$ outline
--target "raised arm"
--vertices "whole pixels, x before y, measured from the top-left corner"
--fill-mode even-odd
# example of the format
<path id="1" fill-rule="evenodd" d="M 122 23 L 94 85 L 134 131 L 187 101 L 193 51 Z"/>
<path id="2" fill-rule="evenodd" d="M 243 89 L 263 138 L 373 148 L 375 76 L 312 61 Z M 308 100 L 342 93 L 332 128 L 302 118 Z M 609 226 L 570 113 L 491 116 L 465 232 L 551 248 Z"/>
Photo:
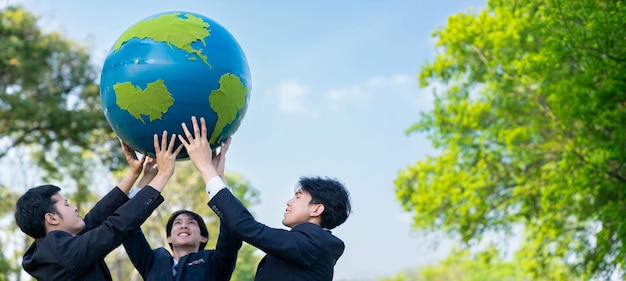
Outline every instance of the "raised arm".
<path id="1" fill-rule="evenodd" d="M 141 276 L 145 279 L 148 273 L 151 269 L 155 258 L 154 253 L 149 243 L 145 237 L 140 227 L 138 227 L 135 231 L 131 232 L 126 239 L 123 240 L 123 245 L 129 258 Z"/>
<path id="2" fill-rule="evenodd" d="M 194 115 L 192 118 L 193 132 L 193 136 L 184 122 L 182 126 L 186 139 L 179 135 L 178 137 L 187 151 L 190 158 L 196 168 L 200 173 L 206 184 L 210 179 L 219 175 L 213 164 L 213 152 L 210 147 L 207 136 L 206 122 L 204 118 L 200 118 L 200 126 L 199 126 L 196 118 Z"/>
<path id="3" fill-rule="evenodd" d="M 156 154 L 156 160 L 159 167 L 158 172 L 148 185 L 152 188 L 145 188 L 126 203 L 122 205 L 99 226 L 78 236 L 74 239 L 67 239 L 66 244 L 60 243 L 57 256 L 64 257 L 69 267 L 79 270 L 89 267 L 119 246 L 130 233 L 137 230 L 159 204 L 164 200 L 160 193 L 174 171 L 176 157 L 183 146 L 174 149 L 175 136 L 173 135 L 168 143 L 168 133 L 164 131 L 160 142 L 155 134 L 154 143 Z"/>
<path id="4" fill-rule="evenodd" d="M 231 140 L 230 136 L 226 141 L 227 142 L 222 143 L 220 147 L 220 151 L 217 155 L 213 150 L 212 157 L 212 163 L 215 168 L 218 175 L 222 180 L 225 184 L 227 184 L 227 180 L 225 176 L 225 166 L 226 154 L 230 145 Z"/>
<path id="5" fill-rule="evenodd" d="M 139 176 L 142 170 L 143 165 L 145 160 L 145 155 L 138 159 L 136 152 L 119 138 L 118 138 L 123 152 L 126 159 L 129 165 L 128 171 L 126 175 L 118 184 L 118 188 L 126 194 L 128 194 Z"/>
<path id="6" fill-rule="evenodd" d="M 118 183 L 117 188 L 114 188 L 100 200 L 96 204 L 84 217 L 85 227 L 81 233 L 88 231 L 98 226 L 120 206 L 126 202 L 128 198 L 122 194 L 128 195 L 134 183 L 141 172 L 142 166 L 145 160 L 145 157 L 138 158 L 136 152 L 119 138 L 118 139 L 124 155 L 129 166 L 126 176 Z M 118 188 L 122 193 L 118 192 Z"/>
<path id="7" fill-rule="evenodd" d="M 159 142 L 157 134 L 154 135 L 154 145 L 158 170 L 155 176 L 148 184 L 150 186 L 160 192 L 162 191 L 170 177 L 173 175 L 175 167 L 175 161 L 178 154 L 184 146 L 180 145 L 174 150 L 174 146 L 176 135 L 172 134 L 168 145 L 168 135 L 167 131 L 164 131 L 159 146 Z"/>
<path id="8" fill-rule="evenodd" d="M 144 165 L 143 173 L 137 184 L 137 187 L 143 187 L 149 184 L 151 180 L 155 177 L 158 171 L 158 166 L 155 158 L 148 156 L 147 155 Z"/>

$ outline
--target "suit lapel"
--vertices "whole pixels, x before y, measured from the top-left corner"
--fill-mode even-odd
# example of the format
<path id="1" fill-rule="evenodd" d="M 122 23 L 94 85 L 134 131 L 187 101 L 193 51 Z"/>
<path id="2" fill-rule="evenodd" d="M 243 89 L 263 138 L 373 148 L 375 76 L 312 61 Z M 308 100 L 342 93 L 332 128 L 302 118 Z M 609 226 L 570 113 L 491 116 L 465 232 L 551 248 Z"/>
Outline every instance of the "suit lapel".
<path id="1" fill-rule="evenodd" d="M 175 281 L 180 281 L 182 274 L 183 269 L 187 259 L 189 256 L 188 254 L 180 259 L 176 267 L 176 274 L 174 277 Z"/>

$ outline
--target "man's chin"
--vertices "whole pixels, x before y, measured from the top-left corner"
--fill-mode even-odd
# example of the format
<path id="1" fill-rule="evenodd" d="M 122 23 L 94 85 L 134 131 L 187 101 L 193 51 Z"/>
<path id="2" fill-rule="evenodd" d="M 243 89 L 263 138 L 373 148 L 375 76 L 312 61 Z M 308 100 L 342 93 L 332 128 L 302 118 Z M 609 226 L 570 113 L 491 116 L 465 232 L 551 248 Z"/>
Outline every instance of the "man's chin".
<path id="1" fill-rule="evenodd" d="M 287 227 L 292 228 L 292 224 L 288 223 L 285 219 L 284 221 L 283 219 L 282 224 Z"/>
<path id="2" fill-rule="evenodd" d="M 187 241 L 176 241 L 178 242 L 173 244 L 173 245 L 178 248 L 182 248 L 197 249 L 199 248 L 200 244 L 199 242 Z"/>

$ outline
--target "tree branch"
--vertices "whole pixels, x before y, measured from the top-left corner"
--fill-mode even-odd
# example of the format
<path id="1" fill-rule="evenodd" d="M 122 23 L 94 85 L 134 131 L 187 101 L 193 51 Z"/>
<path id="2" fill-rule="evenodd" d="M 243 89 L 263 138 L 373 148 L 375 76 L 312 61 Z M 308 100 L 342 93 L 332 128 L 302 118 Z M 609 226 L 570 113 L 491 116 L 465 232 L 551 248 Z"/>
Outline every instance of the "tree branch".
<path id="1" fill-rule="evenodd" d="M 4 151 L 0 152 L 0 158 L 1 158 L 5 157 L 10 150 L 15 147 L 22 143 L 30 133 L 41 130 L 42 128 L 38 123 L 36 126 L 30 129 L 25 132 L 20 136 L 19 137 L 14 139 L 13 141 Z"/>

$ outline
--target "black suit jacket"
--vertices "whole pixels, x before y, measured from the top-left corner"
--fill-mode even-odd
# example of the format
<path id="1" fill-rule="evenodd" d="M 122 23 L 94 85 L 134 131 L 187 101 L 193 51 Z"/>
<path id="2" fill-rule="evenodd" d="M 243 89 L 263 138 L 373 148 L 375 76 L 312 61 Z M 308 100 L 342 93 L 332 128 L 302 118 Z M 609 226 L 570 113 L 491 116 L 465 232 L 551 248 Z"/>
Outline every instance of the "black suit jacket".
<path id="1" fill-rule="evenodd" d="M 260 281 L 293 280 L 332 280 L 335 264 L 343 253 L 345 247 L 344 243 L 330 232 L 313 223 L 303 223 L 293 227 L 290 231 L 282 229 L 272 228 L 256 221 L 238 199 L 227 189 L 222 189 L 209 201 L 209 205 L 220 218 L 222 223 L 233 233 L 239 236 L 245 241 L 263 251 L 267 254 L 261 261 L 258 266 L 255 280 Z"/>
<path id="2" fill-rule="evenodd" d="M 95 205 L 85 217 L 85 228 L 78 235 L 73 236 L 63 231 L 51 231 L 45 237 L 36 239 L 23 256 L 22 265 L 28 273 L 39 280 L 81 280 L 98 281 L 103 280 L 110 281 L 112 278 L 108 268 L 104 261 L 105 256 L 120 245 L 130 232 L 139 227 L 150 215 L 155 208 L 163 202 L 163 198 L 158 191 L 152 188 L 145 188 L 131 200 L 118 188 L 114 188 Z"/>
<path id="3" fill-rule="evenodd" d="M 242 241 L 235 236 L 230 234 L 227 229 L 220 225 L 220 231 L 215 250 L 204 250 L 181 257 L 177 266 L 176 275 L 174 278 L 172 273 L 173 259 L 172 255 L 163 247 L 152 250 L 140 228 L 133 232 L 123 243 L 130 259 L 145 281 L 162 281 L 167 280 L 186 281 L 195 280 L 218 281 L 229 281 L 236 264 L 237 254 L 242 245 Z"/>

